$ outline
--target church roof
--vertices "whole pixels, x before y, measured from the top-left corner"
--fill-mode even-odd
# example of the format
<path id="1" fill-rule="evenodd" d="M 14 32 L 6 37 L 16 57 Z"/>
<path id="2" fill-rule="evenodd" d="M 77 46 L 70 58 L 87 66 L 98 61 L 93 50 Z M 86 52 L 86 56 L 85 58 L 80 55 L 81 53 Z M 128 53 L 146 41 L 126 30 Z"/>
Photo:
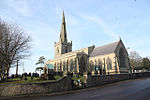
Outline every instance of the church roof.
<path id="1" fill-rule="evenodd" d="M 119 41 L 115 42 L 101 46 L 97 47 L 96 46 L 90 55 L 90 57 L 92 57 L 102 55 L 111 53 L 115 52 L 116 49 L 119 43 Z"/>

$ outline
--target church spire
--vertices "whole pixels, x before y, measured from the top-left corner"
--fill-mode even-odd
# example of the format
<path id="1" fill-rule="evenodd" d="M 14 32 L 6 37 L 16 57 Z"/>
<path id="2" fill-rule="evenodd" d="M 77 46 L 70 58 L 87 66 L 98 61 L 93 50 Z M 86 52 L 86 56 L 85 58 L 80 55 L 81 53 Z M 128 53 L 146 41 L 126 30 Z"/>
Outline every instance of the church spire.
<path id="1" fill-rule="evenodd" d="M 65 19 L 64 10 L 63 13 L 62 20 L 61 29 L 59 42 L 67 42 L 67 37 L 66 26 Z"/>

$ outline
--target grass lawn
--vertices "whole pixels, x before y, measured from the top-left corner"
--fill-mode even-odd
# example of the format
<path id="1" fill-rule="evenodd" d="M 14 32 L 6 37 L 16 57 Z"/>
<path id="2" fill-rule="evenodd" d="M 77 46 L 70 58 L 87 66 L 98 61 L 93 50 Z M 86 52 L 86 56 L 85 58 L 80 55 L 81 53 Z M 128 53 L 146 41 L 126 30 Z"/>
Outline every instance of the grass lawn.
<path id="1" fill-rule="evenodd" d="M 13 78 L 8 80 L 8 82 L 6 82 L 0 83 L 0 84 L 4 84 L 17 83 L 28 83 L 41 82 L 51 82 L 56 80 L 60 78 L 60 76 L 55 76 L 55 78 L 54 76 L 55 80 L 40 80 L 39 77 L 34 77 L 31 81 L 31 77 L 27 77 L 27 80 L 22 80 L 19 78 Z"/>

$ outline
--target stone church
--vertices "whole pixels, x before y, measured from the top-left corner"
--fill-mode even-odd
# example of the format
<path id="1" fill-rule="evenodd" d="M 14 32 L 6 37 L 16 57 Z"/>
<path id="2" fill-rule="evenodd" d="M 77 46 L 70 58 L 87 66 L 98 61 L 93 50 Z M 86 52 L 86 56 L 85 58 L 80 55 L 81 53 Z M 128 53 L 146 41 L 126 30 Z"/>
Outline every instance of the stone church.
<path id="1" fill-rule="evenodd" d="M 44 69 L 45 72 L 48 73 L 47 69 L 51 69 L 56 72 L 63 72 L 80 73 L 89 72 L 93 74 L 106 75 L 112 74 L 129 73 L 129 62 L 128 53 L 121 39 L 118 41 L 108 44 L 101 46 L 95 47 L 94 45 L 86 48 L 83 48 L 79 50 L 72 51 L 72 41 L 70 42 L 68 42 L 67 37 L 66 25 L 64 12 L 63 12 L 61 28 L 59 40 L 60 41 L 56 43 L 55 41 L 54 45 L 55 51 L 55 56 L 53 60 L 50 60 L 46 62 Z"/>

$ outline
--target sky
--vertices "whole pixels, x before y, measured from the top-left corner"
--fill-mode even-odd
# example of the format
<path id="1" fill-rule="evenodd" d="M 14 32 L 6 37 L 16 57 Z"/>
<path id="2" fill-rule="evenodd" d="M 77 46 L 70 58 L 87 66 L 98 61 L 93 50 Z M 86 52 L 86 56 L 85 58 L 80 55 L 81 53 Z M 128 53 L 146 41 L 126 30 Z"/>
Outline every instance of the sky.
<path id="1" fill-rule="evenodd" d="M 54 42 L 59 42 L 60 29 L 61 27 L 62 13 L 64 9 L 67 27 L 67 34 L 68 40 L 73 42 L 73 51 L 79 49 L 94 45 L 99 46 L 113 42 L 118 41 L 120 36 L 126 48 L 130 48 L 128 52 L 132 51 L 136 51 L 143 57 L 150 57 L 150 12 L 149 14 L 150 8 L 150 0 L 0 0 L 0 18 L 6 22 L 15 24 L 19 25 L 26 34 L 31 36 L 32 40 L 31 45 L 31 56 L 27 59 L 20 61 L 19 73 L 28 72 L 34 72 L 37 66 L 35 64 L 38 60 L 40 56 L 44 56 L 47 60 L 54 59 Z M 12 74 L 15 73 L 15 68 L 12 68 L 10 73 Z"/>

